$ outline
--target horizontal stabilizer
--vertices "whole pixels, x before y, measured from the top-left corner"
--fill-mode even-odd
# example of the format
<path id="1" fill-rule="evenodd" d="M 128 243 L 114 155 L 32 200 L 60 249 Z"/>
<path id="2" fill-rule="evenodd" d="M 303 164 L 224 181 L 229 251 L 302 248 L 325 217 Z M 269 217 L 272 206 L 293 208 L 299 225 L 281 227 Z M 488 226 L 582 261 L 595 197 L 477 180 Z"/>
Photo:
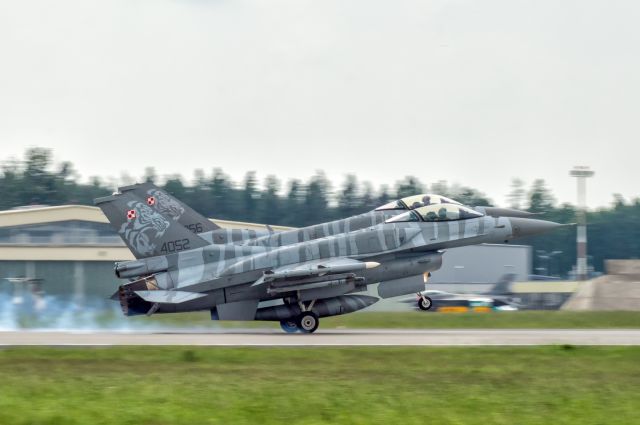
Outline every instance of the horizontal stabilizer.
<path id="1" fill-rule="evenodd" d="M 134 292 L 144 300 L 152 303 L 156 303 L 179 304 L 207 296 L 203 293 L 180 291 L 154 290 L 149 291 L 142 290 Z"/>

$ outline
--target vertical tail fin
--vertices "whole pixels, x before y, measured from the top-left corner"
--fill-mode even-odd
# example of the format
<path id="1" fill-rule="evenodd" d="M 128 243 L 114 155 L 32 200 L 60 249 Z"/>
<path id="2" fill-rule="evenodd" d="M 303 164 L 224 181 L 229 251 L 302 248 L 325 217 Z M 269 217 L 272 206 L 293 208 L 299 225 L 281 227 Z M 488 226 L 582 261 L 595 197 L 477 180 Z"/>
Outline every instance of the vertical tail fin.
<path id="1" fill-rule="evenodd" d="M 131 193 L 145 202 L 155 210 L 161 214 L 179 223 L 190 230 L 195 233 L 200 233 L 220 229 L 220 227 L 212 222 L 208 219 L 174 197 L 156 186 L 152 183 L 147 182 L 119 188 L 120 193 Z"/>
<path id="2" fill-rule="evenodd" d="M 495 284 L 487 294 L 490 295 L 505 295 L 511 293 L 511 284 L 514 282 L 517 275 L 513 273 L 507 273 L 501 277 L 499 281 Z"/>
<path id="3" fill-rule="evenodd" d="M 144 258 L 153 256 L 164 255 L 180 251 L 198 248 L 208 245 L 206 241 L 188 230 L 180 224 L 164 216 L 130 193 L 94 199 L 94 203 L 101 209 L 109 221 L 132 252 L 136 258 Z"/>

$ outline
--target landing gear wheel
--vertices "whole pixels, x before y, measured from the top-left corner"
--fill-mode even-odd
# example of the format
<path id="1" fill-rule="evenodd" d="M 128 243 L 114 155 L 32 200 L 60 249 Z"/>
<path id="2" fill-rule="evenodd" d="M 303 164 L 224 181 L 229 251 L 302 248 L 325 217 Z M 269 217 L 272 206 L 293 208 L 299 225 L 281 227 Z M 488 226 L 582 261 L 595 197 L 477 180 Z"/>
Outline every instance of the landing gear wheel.
<path id="1" fill-rule="evenodd" d="M 298 331 L 298 326 L 295 320 L 282 320 L 281 322 L 280 320 L 280 325 L 283 331 L 287 333 L 294 333 Z"/>
<path id="2" fill-rule="evenodd" d="M 300 314 L 297 318 L 297 326 L 300 331 L 304 333 L 312 333 L 318 328 L 319 324 L 319 319 L 317 315 L 311 311 L 307 311 Z"/>
<path id="3" fill-rule="evenodd" d="M 421 310 L 425 311 L 429 310 L 432 306 L 432 302 L 431 298 L 424 296 L 418 300 L 418 306 Z"/>

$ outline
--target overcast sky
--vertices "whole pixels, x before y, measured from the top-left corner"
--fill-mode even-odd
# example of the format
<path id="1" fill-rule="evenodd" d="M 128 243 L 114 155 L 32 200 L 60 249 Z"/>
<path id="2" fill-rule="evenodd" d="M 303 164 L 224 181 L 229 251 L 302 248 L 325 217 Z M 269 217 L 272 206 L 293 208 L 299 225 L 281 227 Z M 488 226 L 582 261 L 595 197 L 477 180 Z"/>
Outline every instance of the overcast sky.
<path id="1" fill-rule="evenodd" d="M 588 182 L 590 207 L 610 204 L 614 192 L 629 198 L 640 196 L 640 1 L 518 1 L 394 0 L 186 1 L 132 0 L 118 1 L 0 1 L 0 160 L 20 156 L 29 145 L 52 147 L 57 160 L 71 160 L 82 177 L 98 176 L 142 175 L 145 166 L 154 166 L 160 175 L 179 173 L 191 178 L 194 169 L 221 167 L 238 181 L 248 169 L 257 171 L 260 179 L 271 173 L 283 179 L 308 177 L 321 168 L 338 185 L 349 172 L 376 185 L 392 184 L 406 175 L 415 175 L 425 183 L 446 180 L 480 189 L 503 205 L 513 176 L 529 182 L 544 177 L 559 201 L 575 202 L 575 181 L 567 175 L 572 165 L 590 165 L 597 175 Z"/>

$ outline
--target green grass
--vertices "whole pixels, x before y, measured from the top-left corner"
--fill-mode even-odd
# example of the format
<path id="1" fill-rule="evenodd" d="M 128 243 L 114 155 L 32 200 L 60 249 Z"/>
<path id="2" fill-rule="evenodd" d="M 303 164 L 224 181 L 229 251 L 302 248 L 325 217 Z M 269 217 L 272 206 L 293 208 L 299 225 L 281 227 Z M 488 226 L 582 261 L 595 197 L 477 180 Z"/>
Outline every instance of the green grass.
<path id="1" fill-rule="evenodd" d="M 23 424 L 119 424 L 152 425 L 175 424 L 429 424 L 578 424 L 582 425 L 613 424 L 627 425 L 640 423 L 640 347 L 586 347 L 559 346 L 555 347 L 447 348 L 180 348 L 158 347 L 121 348 L 16 348 L 0 350 L 0 424 Z"/>
<path id="2" fill-rule="evenodd" d="M 430 329 L 441 328 L 603 328 L 640 328 L 640 312 L 579 312 L 557 311 L 528 311 L 485 313 L 429 313 L 414 311 L 410 312 L 365 312 L 325 318 L 321 318 L 321 329 L 349 328 L 355 329 L 364 328 Z M 150 317 L 134 317 L 127 319 L 132 325 L 156 324 L 166 326 L 186 327 L 190 326 L 205 327 L 270 327 L 277 328 L 279 324 L 260 322 L 211 322 L 208 312 L 157 315 Z"/>

